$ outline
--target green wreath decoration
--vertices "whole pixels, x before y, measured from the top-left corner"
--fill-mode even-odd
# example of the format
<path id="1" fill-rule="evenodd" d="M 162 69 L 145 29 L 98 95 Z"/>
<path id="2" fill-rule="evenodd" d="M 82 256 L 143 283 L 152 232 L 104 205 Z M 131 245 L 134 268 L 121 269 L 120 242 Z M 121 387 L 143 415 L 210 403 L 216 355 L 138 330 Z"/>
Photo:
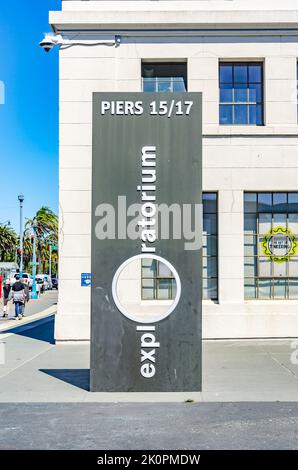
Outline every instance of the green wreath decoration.
<path id="1" fill-rule="evenodd" d="M 298 238 L 293 234 L 291 230 L 286 228 L 282 226 L 277 226 L 269 231 L 265 234 L 261 243 L 262 250 L 264 255 L 268 256 L 271 260 L 277 263 L 282 263 L 288 261 L 291 257 L 296 255 L 298 246 Z M 269 247 L 271 238 L 275 235 L 281 233 L 287 237 L 291 240 L 291 248 L 287 254 L 283 256 L 277 256 L 273 254 Z"/>

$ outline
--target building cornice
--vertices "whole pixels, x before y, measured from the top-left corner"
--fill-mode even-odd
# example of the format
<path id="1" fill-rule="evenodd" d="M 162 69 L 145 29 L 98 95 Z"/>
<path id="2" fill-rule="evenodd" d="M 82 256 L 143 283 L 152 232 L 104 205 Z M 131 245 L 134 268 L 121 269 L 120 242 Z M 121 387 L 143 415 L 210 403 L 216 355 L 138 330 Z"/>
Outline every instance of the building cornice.
<path id="1" fill-rule="evenodd" d="M 55 32 L 80 31 L 112 31 L 151 32 L 165 32 L 181 31 L 185 33 L 201 32 L 206 34 L 213 32 L 225 34 L 230 31 L 267 32 L 298 31 L 298 10 L 291 11 L 200 11 L 193 11 L 89 11 L 61 11 L 50 12 L 50 23 Z"/>

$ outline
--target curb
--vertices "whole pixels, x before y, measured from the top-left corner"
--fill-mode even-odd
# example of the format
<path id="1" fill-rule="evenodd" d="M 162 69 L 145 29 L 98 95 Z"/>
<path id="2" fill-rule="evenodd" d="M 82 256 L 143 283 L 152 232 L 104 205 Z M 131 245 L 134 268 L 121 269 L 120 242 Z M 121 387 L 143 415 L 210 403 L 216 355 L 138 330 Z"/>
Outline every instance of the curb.
<path id="1" fill-rule="evenodd" d="M 52 315 L 57 313 L 57 305 L 54 305 L 42 311 L 25 318 L 21 321 L 13 320 L 8 320 L 5 324 L 0 326 L 0 333 L 7 332 L 15 329 L 29 324 L 45 318 Z"/>

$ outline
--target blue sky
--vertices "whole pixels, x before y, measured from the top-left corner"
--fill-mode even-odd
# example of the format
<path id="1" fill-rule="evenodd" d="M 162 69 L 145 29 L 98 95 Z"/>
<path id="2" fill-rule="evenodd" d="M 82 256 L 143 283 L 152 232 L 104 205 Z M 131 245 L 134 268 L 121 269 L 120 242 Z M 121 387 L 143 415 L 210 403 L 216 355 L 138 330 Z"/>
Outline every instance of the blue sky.
<path id="1" fill-rule="evenodd" d="M 5 103 L 0 105 L 0 223 L 9 219 L 15 229 L 19 231 L 19 217 L 18 194 L 23 193 L 25 197 L 24 216 L 31 218 L 42 205 L 48 206 L 57 213 L 58 209 L 58 55 L 56 49 L 47 55 L 38 45 L 45 32 L 50 30 L 48 23 L 48 10 L 60 10 L 61 1 L 57 0 L 27 0 L 26 2 L 18 0 L 0 1 L 0 80 L 5 84 Z"/>

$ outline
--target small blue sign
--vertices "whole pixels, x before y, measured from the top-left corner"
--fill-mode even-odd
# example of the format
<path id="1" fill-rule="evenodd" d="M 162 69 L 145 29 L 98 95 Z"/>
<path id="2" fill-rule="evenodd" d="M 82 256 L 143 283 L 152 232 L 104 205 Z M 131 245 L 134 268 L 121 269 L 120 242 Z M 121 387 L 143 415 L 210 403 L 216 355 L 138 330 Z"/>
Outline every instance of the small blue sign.
<path id="1" fill-rule="evenodd" d="M 81 287 L 90 287 L 92 283 L 92 278 L 91 273 L 82 273 L 81 276 Z"/>

